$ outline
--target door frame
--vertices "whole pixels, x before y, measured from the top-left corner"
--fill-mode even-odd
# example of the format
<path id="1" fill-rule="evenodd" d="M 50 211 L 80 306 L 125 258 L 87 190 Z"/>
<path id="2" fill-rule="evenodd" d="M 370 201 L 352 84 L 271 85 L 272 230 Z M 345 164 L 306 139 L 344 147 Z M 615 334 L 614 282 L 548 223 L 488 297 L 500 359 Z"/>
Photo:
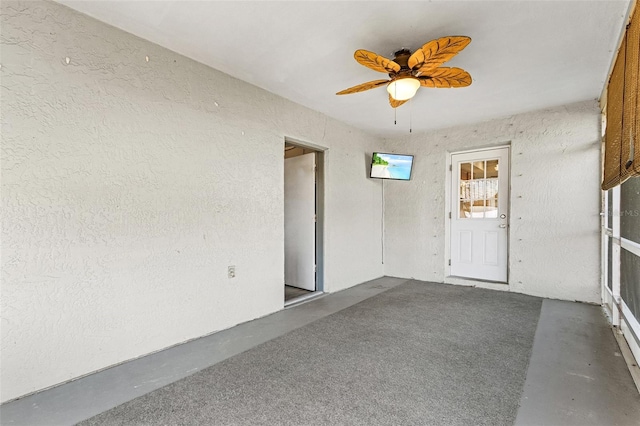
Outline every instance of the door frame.
<path id="1" fill-rule="evenodd" d="M 283 149 L 286 143 L 287 144 L 314 151 L 316 155 L 316 221 L 315 244 L 316 280 L 315 291 L 316 293 L 325 291 L 325 212 L 325 167 L 328 148 L 326 147 L 288 137 L 284 137 Z M 284 180 L 281 187 L 284 192 Z M 282 208 L 284 212 L 284 196 Z M 284 272 L 284 263 L 283 265 L 283 274 Z"/>
<path id="2" fill-rule="evenodd" d="M 444 266 L 444 283 L 451 284 L 462 285 L 501 290 L 505 290 L 509 287 L 510 271 L 510 226 L 507 230 L 507 279 L 505 283 L 501 283 L 476 279 L 451 276 L 451 267 L 448 260 L 451 259 L 451 220 L 449 215 L 452 210 L 452 181 L 453 177 L 452 160 L 453 155 L 487 151 L 496 149 L 507 148 L 508 152 L 507 156 L 509 163 L 509 172 L 507 178 L 509 192 L 507 201 L 508 209 L 507 223 L 511 223 L 512 210 L 511 189 L 512 157 L 511 140 L 497 145 L 484 146 L 470 149 L 451 151 L 447 151 L 445 175 L 445 208 L 444 212 L 445 222 L 445 255 L 443 260 Z"/>

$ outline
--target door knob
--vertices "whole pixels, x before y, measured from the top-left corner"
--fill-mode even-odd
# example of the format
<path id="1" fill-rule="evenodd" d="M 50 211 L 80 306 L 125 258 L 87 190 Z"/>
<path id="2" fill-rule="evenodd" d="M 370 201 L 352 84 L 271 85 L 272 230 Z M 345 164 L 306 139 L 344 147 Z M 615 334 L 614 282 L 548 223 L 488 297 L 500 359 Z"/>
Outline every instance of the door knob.
<path id="1" fill-rule="evenodd" d="M 506 215 L 505 214 L 501 214 L 500 217 L 501 219 L 505 219 L 506 217 Z"/>
<path id="2" fill-rule="evenodd" d="M 506 224 L 502 224 L 498 226 L 501 228 L 506 228 Z"/>

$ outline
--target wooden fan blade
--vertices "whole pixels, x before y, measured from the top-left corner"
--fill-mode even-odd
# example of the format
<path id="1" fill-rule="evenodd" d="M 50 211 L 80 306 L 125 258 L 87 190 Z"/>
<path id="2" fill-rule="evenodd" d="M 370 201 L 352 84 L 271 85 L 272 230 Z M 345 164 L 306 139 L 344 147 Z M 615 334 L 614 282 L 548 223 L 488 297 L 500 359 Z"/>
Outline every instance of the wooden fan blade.
<path id="1" fill-rule="evenodd" d="M 428 75 L 418 77 L 421 86 L 435 88 L 455 88 L 468 86 L 472 83 L 472 79 L 469 73 L 459 68 L 440 67 L 430 71 Z"/>
<path id="2" fill-rule="evenodd" d="M 424 73 L 433 70 L 452 58 L 463 49 L 471 42 L 471 38 L 464 36 L 449 36 L 433 40 L 425 44 L 409 58 L 408 65 L 412 70 Z"/>
<path id="3" fill-rule="evenodd" d="M 362 65 L 375 71 L 386 73 L 395 73 L 399 72 L 401 68 L 400 65 L 393 61 L 383 57 L 373 52 L 361 49 L 356 51 L 354 55 L 355 60 Z"/>
<path id="4" fill-rule="evenodd" d="M 419 69 L 424 63 L 425 59 L 426 59 L 424 51 L 423 51 L 421 47 L 420 49 L 416 50 L 410 57 L 407 64 L 410 69 L 415 70 Z"/>
<path id="5" fill-rule="evenodd" d="M 403 101 L 395 100 L 390 94 L 389 96 L 389 104 L 390 104 L 392 108 L 396 108 L 402 105 L 408 101 L 409 100 L 401 100 Z"/>
<path id="6" fill-rule="evenodd" d="M 336 93 L 336 95 L 342 95 L 355 93 L 364 91 L 368 90 L 385 85 L 390 81 L 388 80 L 376 80 L 358 85 L 341 91 Z"/>

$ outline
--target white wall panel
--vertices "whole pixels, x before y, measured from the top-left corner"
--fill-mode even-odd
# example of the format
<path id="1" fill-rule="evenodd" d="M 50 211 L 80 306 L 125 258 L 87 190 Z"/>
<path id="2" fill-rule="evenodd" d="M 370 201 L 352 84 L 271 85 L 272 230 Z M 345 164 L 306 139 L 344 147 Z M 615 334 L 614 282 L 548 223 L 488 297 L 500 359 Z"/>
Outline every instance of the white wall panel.
<path id="1" fill-rule="evenodd" d="M 10 399 L 279 310 L 283 307 L 283 150 L 285 136 L 329 148 L 326 154 L 325 288 L 332 292 L 381 276 L 381 184 L 366 178 L 365 154 L 380 146 L 379 139 L 52 2 L 2 2 L 2 9 L 2 402 Z M 227 279 L 228 265 L 236 266 L 236 279 Z"/>

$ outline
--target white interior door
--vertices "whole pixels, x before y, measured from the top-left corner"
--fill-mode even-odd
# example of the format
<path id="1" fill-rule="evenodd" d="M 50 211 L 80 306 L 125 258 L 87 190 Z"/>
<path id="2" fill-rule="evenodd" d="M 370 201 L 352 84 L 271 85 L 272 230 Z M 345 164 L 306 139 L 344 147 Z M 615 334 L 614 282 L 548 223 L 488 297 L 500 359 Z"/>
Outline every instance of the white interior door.
<path id="1" fill-rule="evenodd" d="M 451 275 L 461 277 L 501 282 L 507 282 L 507 277 L 509 206 L 509 147 L 457 154 L 451 154 L 452 166 L 451 243 Z"/>
<path id="2" fill-rule="evenodd" d="M 285 284 L 291 286 L 308 290 L 315 291 L 315 152 L 285 159 L 284 172 L 284 207 L 285 229 Z"/>

